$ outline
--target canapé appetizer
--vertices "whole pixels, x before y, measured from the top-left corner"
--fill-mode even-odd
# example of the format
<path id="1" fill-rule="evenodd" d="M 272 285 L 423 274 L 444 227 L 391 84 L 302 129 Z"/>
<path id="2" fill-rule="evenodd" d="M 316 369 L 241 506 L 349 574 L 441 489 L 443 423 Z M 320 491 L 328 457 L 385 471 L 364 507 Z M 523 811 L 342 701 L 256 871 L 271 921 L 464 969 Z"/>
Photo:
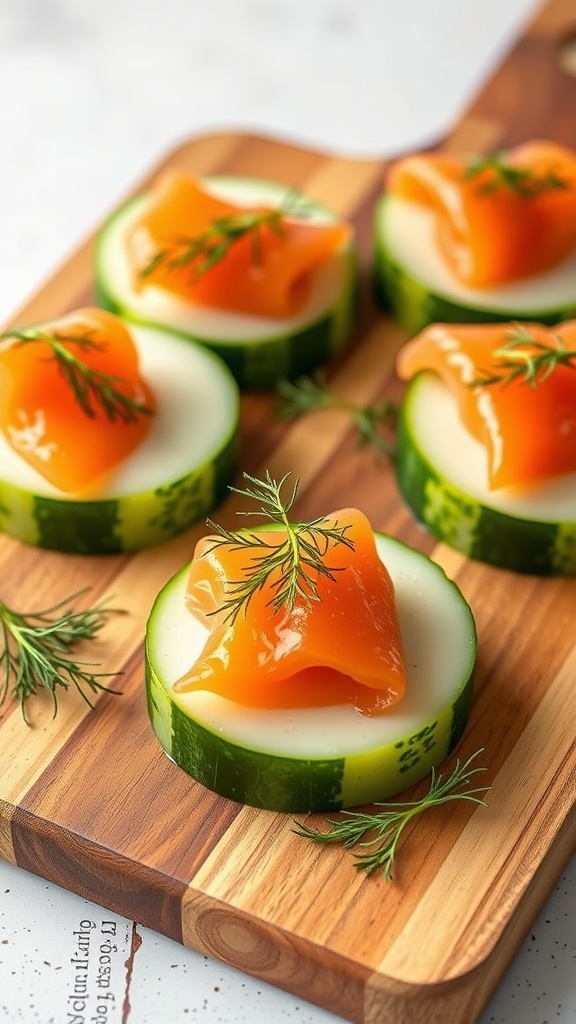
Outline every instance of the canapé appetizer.
<path id="1" fill-rule="evenodd" d="M 31 327 L 8 329 L 0 341 L 0 529 L 29 544 L 71 552 L 100 554 L 131 550 L 163 541 L 187 528 L 216 505 L 234 474 L 239 401 L 238 387 L 225 364 L 211 352 L 158 329 L 128 324 L 103 309 L 83 308 Z"/>
<path id="2" fill-rule="evenodd" d="M 412 335 L 433 322 L 475 323 L 482 321 L 528 320 L 551 324 L 576 316 L 576 153 L 552 142 L 532 141 L 501 153 L 475 158 L 447 154 L 421 153 L 398 161 L 392 168 L 376 214 L 375 280 L 378 291 L 395 318 Z"/>
<path id="3" fill-rule="evenodd" d="M 576 573 L 576 320 L 548 328 L 535 324 L 461 325 L 439 324 L 428 327 L 400 350 L 397 366 L 400 377 L 411 380 L 402 408 L 396 457 L 396 473 L 401 492 L 415 515 L 439 538 L 473 558 L 515 571 L 545 575 Z"/>
<path id="4" fill-rule="evenodd" d="M 327 361 L 348 342 L 354 318 L 356 290 L 356 261 L 351 228 L 316 203 L 278 183 L 241 178 L 222 177 L 199 180 L 179 169 L 164 172 L 149 189 L 126 204 L 104 225 L 97 242 L 96 279 L 99 303 L 130 319 L 157 325 L 207 345 L 225 359 L 243 389 L 266 388 L 281 378 L 299 375 Z"/>
<path id="5" fill-rule="evenodd" d="M 198 542 L 193 558 L 163 587 L 151 611 L 146 632 L 147 693 L 152 726 L 166 753 L 197 781 L 225 797 L 267 809 L 289 812 L 328 811 L 385 799 L 419 781 L 444 760 L 462 736 L 470 709 L 476 638 L 473 617 L 457 586 L 429 559 L 392 538 L 374 533 L 363 512 L 347 508 L 305 524 L 289 520 L 295 492 L 285 501 L 279 484 L 268 476 L 241 493 L 259 502 L 259 513 L 272 521 L 268 528 L 232 532 L 222 529 Z"/>

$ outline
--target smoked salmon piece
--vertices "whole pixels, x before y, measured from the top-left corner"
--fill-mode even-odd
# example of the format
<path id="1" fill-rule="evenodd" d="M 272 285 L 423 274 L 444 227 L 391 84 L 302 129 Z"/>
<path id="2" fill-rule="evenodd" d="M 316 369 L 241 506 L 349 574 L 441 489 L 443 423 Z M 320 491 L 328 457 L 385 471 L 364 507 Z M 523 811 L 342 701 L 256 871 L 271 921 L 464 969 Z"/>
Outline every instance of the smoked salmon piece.
<path id="1" fill-rule="evenodd" d="M 532 141 L 490 158 L 472 161 L 463 157 L 439 154 L 417 154 L 399 161 L 391 170 L 387 187 L 391 194 L 424 206 L 433 214 L 435 235 L 440 254 L 458 280 L 472 288 L 489 288 L 544 272 L 560 263 L 576 246 L 576 153 L 562 146 L 547 141 Z"/>
<path id="2" fill-rule="evenodd" d="M 222 607 L 230 594 L 230 586 L 250 574 L 250 557 L 263 554 L 261 548 L 254 551 L 227 543 L 214 545 L 215 537 L 204 537 L 196 546 L 188 583 L 187 600 L 189 611 L 211 630 L 204 648 L 196 662 L 174 686 L 175 693 L 206 689 L 250 707 L 284 707 L 323 706 L 351 702 L 362 714 L 381 714 L 403 697 L 406 684 L 400 629 L 396 612 L 393 583 L 376 550 L 372 529 L 366 517 L 356 509 L 343 509 L 323 520 L 332 527 L 350 523 L 346 536 L 355 547 L 329 541 L 323 563 L 333 570 L 334 579 L 318 576 L 318 602 L 297 597 L 292 610 L 285 607 L 275 614 L 271 607 L 277 573 L 273 573 L 233 620 Z M 280 544 L 287 536 L 278 530 L 259 534 L 269 544 Z"/>
<path id="3" fill-rule="evenodd" d="M 234 222 L 237 227 L 245 216 L 270 214 L 274 208 L 241 206 L 216 197 L 194 178 L 179 170 L 170 170 L 160 176 L 151 190 L 146 207 L 133 226 L 127 239 L 128 251 L 133 269 L 133 285 L 138 291 L 149 285 L 155 285 L 187 301 L 217 309 L 262 317 L 287 318 L 297 314 L 308 298 L 314 272 L 343 247 L 351 237 L 351 227 L 340 223 L 319 223 L 282 213 L 235 237 L 225 253 L 205 270 L 206 249 L 190 258 L 190 246 L 208 232 L 207 246 L 215 246 L 223 237 L 222 224 Z"/>
<path id="4" fill-rule="evenodd" d="M 566 322 L 549 329 L 537 324 L 453 325 L 433 324 L 402 348 L 397 361 L 397 372 L 402 379 L 410 379 L 421 371 L 436 371 L 456 397 L 461 421 L 471 435 L 485 446 L 488 460 L 488 480 L 490 488 L 531 485 L 550 477 L 576 471 L 576 320 Z M 526 375 L 527 357 L 537 360 L 547 349 L 553 358 L 541 364 L 532 385 Z M 473 382 L 496 376 L 503 379 L 516 365 L 522 370 L 514 379 L 473 386 Z M 574 352 L 574 358 L 563 364 L 553 365 L 554 352 L 563 349 Z"/>
<path id="5" fill-rule="evenodd" d="M 114 389 L 150 412 L 156 409 L 152 390 L 140 375 L 138 354 L 129 331 L 117 317 L 101 309 L 83 308 L 22 333 L 37 333 L 41 336 L 32 340 L 24 340 L 8 333 L 0 343 L 0 425 L 10 446 L 56 488 L 69 493 L 84 493 L 98 484 L 142 442 L 151 427 L 152 415 L 136 413 L 128 422 L 117 414 L 111 419 L 88 389 L 91 415 L 84 411 L 48 340 L 42 334 L 56 339 L 77 364 L 110 376 Z"/>

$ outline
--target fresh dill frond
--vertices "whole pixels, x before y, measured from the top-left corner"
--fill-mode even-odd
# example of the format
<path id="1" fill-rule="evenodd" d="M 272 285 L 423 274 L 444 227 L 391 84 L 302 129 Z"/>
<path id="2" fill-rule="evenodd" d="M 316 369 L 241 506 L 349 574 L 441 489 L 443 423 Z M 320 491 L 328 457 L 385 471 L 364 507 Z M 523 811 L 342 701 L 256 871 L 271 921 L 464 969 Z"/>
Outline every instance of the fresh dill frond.
<path id="1" fill-rule="evenodd" d="M 482 178 L 478 185 L 479 194 L 491 195 L 501 188 L 507 189 L 518 197 L 525 199 L 532 199 L 550 192 L 569 189 L 569 182 L 552 170 L 540 173 L 527 167 L 523 167 L 506 161 L 506 153 L 499 151 L 486 156 L 475 156 L 471 158 L 464 172 L 464 179 L 470 181 Z"/>
<path id="2" fill-rule="evenodd" d="M 261 266 L 263 261 L 263 236 L 266 229 L 281 239 L 285 233 L 284 219 L 290 215 L 306 216 L 307 210 L 298 206 L 300 198 L 297 192 L 289 192 L 280 206 L 269 210 L 253 211 L 247 210 L 214 217 L 206 229 L 195 236 L 179 235 L 167 240 L 165 246 L 154 254 L 140 271 L 140 278 L 146 278 L 160 267 L 169 272 L 179 271 L 183 268 L 189 268 L 191 282 L 195 283 L 205 274 L 222 261 L 239 241 L 247 236 L 250 240 L 254 267 Z"/>
<path id="3" fill-rule="evenodd" d="M 361 404 L 353 403 L 333 393 L 328 387 L 322 370 L 311 376 L 301 376 L 294 380 L 281 380 L 276 387 L 278 398 L 275 409 L 276 417 L 281 420 L 293 420 L 307 414 L 329 408 L 342 410 L 350 415 L 358 433 L 360 446 L 370 445 L 378 456 L 389 456 L 393 450 L 393 440 L 382 431 L 393 432 L 397 425 L 398 407 L 387 398 L 382 398 L 371 404 Z"/>
<path id="4" fill-rule="evenodd" d="M 492 353 L 497 369 L 481 371 L 480 375 L 470 382 L 470 387 L 500 385 L 504 386 L 516 380 L 534 389 L 551 375 L 561 365 L 576 369 L 576 350 L 568 348 L 560 335 L 556 336 L 556 345 L 540 341 L 526 328 L 519 325 L 504 335 L 504 344 L 494 349 Z"/>
<path id="5" fill-rule="evenodd" d="M 244 489 L 230 487 L 231 491 L 258 502 L 258 509 L 237 512 L 243 516 L 258 515 L 280 527 L 285 533 L 285 539 L 279 543 L 266 542 L 265 531 L 255 534 L 247 530 L 229 531 L 209 519 L 206 524 L 218 534 L 213 540 L 211 550 L 218 546 L 230 545 L 232 549 L 245 550 L 247 558 L 244 578 L 228 583 L 228 597 L 222 608 L 233 621 L 240 612 L 245 612 L 252 597 L 266 585 L 270 585 L 272 596 L 269 603 L 274 614 L 285 608 L 291 612 L 298 598 L 308 603 L 320 600 L 318 585 L 321 578 L 335 579 L 335 573 L 340 569 L 327 564 L 326 557 L 331 546 L 342 544 L 353 550 L 355 545 L 346 535 L 351 525 L 331 525 L 322 517 L 306 522 L 291 522 L 289 514 L 297 497 L 298 479 L 285 499 L 281 492 L 290 474 L 285 474 L 278 482 L 267 471 L 263 480 L 244 473 L 244 478 L 252 485 Z"/>
<path id="6" fill-rule="evenodd" d="M 50 359 L 55 361 L 60 372 L 69 386 L 76 401 L 87 417 L 95 418 L 95 407 L 99 407 L 110 421 L 120 420 L 125 423 L 135 422 L 140 415 L 153 415 L 153 410 L 138 400 L 132 398 L 121 389 L 123 378 L 100 370 L 92 366 L 77 354 L 101 351 L 105 348 L 105 342 L 94 337 L 94 331 L 89 330 L 79 333 L 66 334 L 57 331 L 53 333 L 38 328 L 12 329 L 0 334 L 0 339 L 11 339 L 17 346 L 41 342 L 48 346 L 51 353 Z"/>
<path id="7" fill-rule="evenodd" d="M 331 826 L 329 831 L 309 827 L 304 824 L 296 823 L 295 831 L 297 835 L 322 844 L 341 844 L 345 849 L 355 849 L 355 867 L 370 875 L 380 870 L 387 880 L 391 880 L 399 843 L 405 828 L 414 818 L 435 807 L 454 801 L 463 800 L 486 806 L 483 796 L 490 787 L 472 785 L 473 777 L 487 769 L 471 765 L 482 751 L 482 747 L 462 763 L 458 760 L 450 774 L 446 778 L 433 769 L 428 792 L 420 800 L 398 802 L 376 803 L 374 808 L 381 808 L 372 812 L 342 811 L 340 819 L 327 819 L 327 823 Z"/>
<path id="8" fill-rule="evenodd" d="M 26 704 L 30 697 L 45 688 L 52 694 L 54 716 L 58 711 L 57 689 L 75 687 L 86 702 L 92 706 L 88 695 L 104 691 L 115 694 L 120 692 L 107 687 L 101 680 L 118 673 L 94 673 L 94 663 L 75 660 L 71 654 L 78 642 L 95 638 L 110 615 L 124 613 L 100 603 L 84 609 L 74 610 L 73 603 L 84 591 L 78 591 L 54 605 L 38 611 L 26 612 L 16 611 L 0 599 L 0 671 L 3 675 L 0 685 L 0 705 L 4 703 L 10 691 L 19 702 L 24 721 L 29 724 L 26 712 Z"/>

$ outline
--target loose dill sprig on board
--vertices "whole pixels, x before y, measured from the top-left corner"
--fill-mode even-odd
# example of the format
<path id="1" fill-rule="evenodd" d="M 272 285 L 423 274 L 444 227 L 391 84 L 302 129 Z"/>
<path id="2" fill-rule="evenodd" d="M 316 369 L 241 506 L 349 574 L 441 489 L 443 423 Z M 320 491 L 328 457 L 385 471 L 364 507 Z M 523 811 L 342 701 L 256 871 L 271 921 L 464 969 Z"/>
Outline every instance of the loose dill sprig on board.
<path id="1" fill-rule="evenodd" d="M 260 503 L 258 509 L 237 512 L 243 516 L 259 515 L 285 530 L 287 538 L 279 544 L 267 543 L 264 531 L 258 535 L 248 531 L 232 532 L 209 519 L 206 524 L 219 535 L 213 539 L 211 550 L 218 546 L 225 545 L 246 551 L 247 559 L 244 578 L 228 583 L 228 597 L 220 611 L 224 610 L 233 622 L 239 613 L 245 611 L 252 597 L 269 582 L 272 575 L 276 576 L 271 586 L 273 595 L 269 602 L 274 615 L 285 608 L 291 611 L 298 597 L 308 603 L 320 600 L 318 584 L 321 577 L 333 580 L 339 568 L 326 564 L 325 558 L 331 544 L 342 544 L 353 550 L 355 545 L 346 535 L 350 524 L 329 526 L 324 517 L 305 522 L 290 522 L 289 515 L 297 496 L 298 479 L 285 499 L 281 492 L 290 474 L 285 474 L 278 482 L 267 471 L 263 480 L 244 473 L 244 477 L 252 486 L 242 489 L 231 487 L 231 491 Z"/>
<path id="2" fill-rule="evenodd" d="M 80 590 L 49 607 L 38 611 L 18 612 L 0 600 L 0 668 L 3 678 L 0 682 L 0 706 L 4 703 L 10 691 L 20 704 L 23 720 L 29 725 L 25 706 L 30 697 L 44 689 L 52 695 L 54 717 L 58 709 L 58 688 L 75 687 L 88 705 L 93 706 L 88 695 L 104 691 L 117 695 L 121 692 L 110 688 L 100 680 L 119 674 L 94 672 L 95 663 L 74 659 L 72 653 L 78 642 L 95 638 L 110 615 L 124 613 L 119 609 L 113 609 L 100 602 L 88 608 L 73 610 L 73 601 L 86 591 Z"/>
<path id="3" fill-rule="evenodd" d="M 464 173 L 464 179 L 470 181 L 483 178 L 478 184 L 479 194 L 492 195 L 500 188 L 505 188 L 520 198 L 529 199 L 535 198 L 547 193 L 569 188 L 569 182 L 551 170 L 543 173 L 506 162 L 506 154 L 499 151 L 490 155 L 472 157 Z"/>
<path id="4" fill-rule="evenodd" d="M 359 437 L 360 446 L 370 445 L 379 456 L 390 456 L 393 451 L 393 442 L 382 433 L 382 429 L 393 432 L 397 425 L 398 407 L 387 398 L 382 398 L 371 404 L 361 404 L 353 403 L 333 393 L 328 387 L 323 373 L 320 371 L 311 376 L 301 376 L 293 381 L 284 379 L 278 383 L 276 389 L 278 397 L 275 410 L 276 417 L 281 420 L 293 420 L 303 415 L 329 408 L 342 410 L 351 416 Z"/>
<path id="5" fill-rule="evenodd" d="M 0 340 L 13 340 L 18 346 L 39 342 L 45 343 L 51 351 L 51 356 L 70 388 L 76 401 L 87 417 L 95 418 L 95 407 L 99 407 L 110 421 L 120 420 L 125 423 L 135 422 L 140 415 L 153 415 L 153 409 L 125 394 L 118 386 L 124 382 L 122 377 L 102 371 L 92 366 L 73 351 L 70 346 L 75 346 L 80 352 L 101 351 L 105 348 L 105 342 L 96 339 L 92 330 L 76 334 L 52 333 L 35 328 L 23 329 L 13 329 L 0 333 Z"/>
<path id="6" fill-rule="evenodd" d="M 299 836 L 324 844 L 340 844 L 346 849 L 355 848 L 355 867 L 370 875 L 380 870 L 387 880 L 391 880 L 399 843 L 405 828 L 416 817 L 433 808 L 453 801 L 462 800 L 486 806 L 486 802 L 481 795 L 489 790 L 491 786 L 476 786 L 472 784 L 473 777 L 487 769 L 471 765 L 482 752 L 482 747 L 462 763 L 458 760 L 450 774 L 445 778 L 433 769 L 428 792 L 421 799 L 414 801 L 376 803 L 374 807 L 382 809 L 371 812 L 342 811 L 340 820 L 326 819 L 331 831 L 323 831 L 298 823 L 294 830 Z"/>
<path id="7" fill-rule="evenodd" d="M 195 283 L 228 255 L 231 249 L 244 237 L 250 238 L 253 266 L 261 266 L 263 261 L 263 230 L 267 229 L 279 238 L 285 235 L 284 218 L 290 215 L 306 216 L 306 209 L 295 211 L 300 198 L 297 193 L 290 191 L 280 206 L 269 210 L 257 211 L 242 211 L 213 218 L 208 228 L 194 236 L 180 235 L 168 240 L 165 247 L 154 254 L 140 272 L 140 278 L 148 278 L 159 266 L 172 273 L 187 266 L 190 270 L 191 282 Z"/>
<path id="8" fill-rule="evenodd" d="M 537 340 L 527 328 L 519 326 L 505 335 L 503 345 L 493 350 L 492 356 L 502 373 L 491 370 L 482 371 L 480 375 L 470 382 L 470 387 L 500 385 L 505 386 L 516 379 L 534 389 L 551 375 L 561 364 L 576 370 L 576 350 L 568 349 L 563 339 L 557 335 L 557 346 Z"/>

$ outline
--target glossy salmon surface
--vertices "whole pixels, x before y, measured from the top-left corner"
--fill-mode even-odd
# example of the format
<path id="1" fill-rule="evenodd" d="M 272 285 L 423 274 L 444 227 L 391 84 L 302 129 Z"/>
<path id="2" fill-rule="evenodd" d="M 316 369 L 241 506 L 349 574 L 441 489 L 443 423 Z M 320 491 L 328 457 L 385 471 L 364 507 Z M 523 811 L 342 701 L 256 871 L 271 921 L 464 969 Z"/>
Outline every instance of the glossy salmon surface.
<path id="1" fill-rule="evenodd" d="M 106 413 L 90 381 L 96 381 L 99 388 L 113 388 L 153 414 L 155 402 L 152 390 L 140 375 L 138 353 L 128 328 L 115 315 L 96 308 L 84 308 L 32 329 L 39 337 L 25 339 L 9 335 L 0 342 L 0 425 L 9 445 L 55 487 L 70 494 L 91 493 L 144 439 L 151 427 L 152 415 L 138 413 L 127 420 L 121 415 Z M 49 339 L 57 342 L 60 354 L 59 359 Z M 81 391 L 89 411 L 78 400 Z"/>
<path id="2" fill-rule="evenodd" d="M 576 471 L 576 320 L 549 328 L 536 324 L 457 325 L 438 324 L 428 327 L 400 350 L 396 370 L 401 378 L 409 379 L 422 371 L 432 371 L 440 376 L 455 396 L 462 424 L 486 448 L 489 484 L 491 488 L 533 485 L 544 479 Z M 574 358 L 556 364 L 554 353 L 574 352 Z M 474 383 L 495 377 L 502 378 L 490 384 Z"/>
<path id="3" fill-rule="evenodd" d="M 308 299 L 314 274 L 320 266 L 346 245 L 351 236 L 351 228 L 341 223 L 319 223 L 292 213 L 289 189 L 284 204 L 277 208 L 263 206 L 249 207 L 222 199 L 189 174 L 175 170 L 164 173 L 153 186 L 141 215 L 130 231 L 126 246 L 134 270 L 133 283 L 136 290 L 154 285 L 187 301 L 216 309 L 263 317 L 288 318 L 298 313 Z"/>
<path id="4" fill-rule="evenodd" d="M 211 630 L 199 659 L 175 685 L 176 692 L 208 689 L 243 705 L 258 707 L 304 707 L 351 703 L 363 714 L 381 714 L 403 697 L 406 684 L 401 635 L 396 612 L 393 583 L 376 550 L 373 532 L 368 519 L 358 510 L 344 508 L 323 520 L 331 526 L 347 524 L 346 537 L 354 546 L 329 542 L 322 556 L 331 576 L 317 576 L 318 601 L 297 596 L 293 609 L 285 607 L 274 613 L 272 606 L 280 571 L 274 571 L 234 618 L 223 608 L 234 586 L 250 577 L 256 559 L 266 554 L 266 547 L 249 549 L 227 543 L 214 545 L 215 537 L 205 537 L 197 544 L 190 572 L 187 601 L 190 612 Z M 277 546 L 286 539 L 286 531 L 255 531 L 265 545 Z"/>
<path id="5" fill-rule="evenodd" d="M 391 194 L 423 206 L 432 213 L 438 250 L 455 277 L 465 285 L 475 288 L 494 287 L 540 274 L 561 263 L 576 248 L 576 153 L 555 143 L 537 140 L 529 142 L 491 158 L 473 160 L 462 156 L 423 153 L 400 160 L 390 171 L 387 187 Z"/>

